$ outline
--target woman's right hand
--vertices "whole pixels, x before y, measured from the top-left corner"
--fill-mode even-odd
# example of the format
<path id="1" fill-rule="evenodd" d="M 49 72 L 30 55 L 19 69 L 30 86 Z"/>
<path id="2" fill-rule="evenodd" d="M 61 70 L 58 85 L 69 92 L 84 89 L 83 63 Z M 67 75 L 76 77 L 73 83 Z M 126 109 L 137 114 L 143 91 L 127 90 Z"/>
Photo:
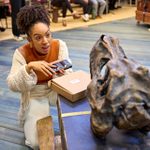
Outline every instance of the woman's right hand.
<path id="1" fill-rule="evenodd" d="M 32 69 L 35 71 L 39 71 L 41 72 L 46 76 L 50 76 L 54 74 L 56 74 L 54 70 L 52 69 L 56 67 L 56 66 L 52 64 L 45 61 L 33 61 L 29 63 L 26 65 L 26 70 L 29 74 Z"/>

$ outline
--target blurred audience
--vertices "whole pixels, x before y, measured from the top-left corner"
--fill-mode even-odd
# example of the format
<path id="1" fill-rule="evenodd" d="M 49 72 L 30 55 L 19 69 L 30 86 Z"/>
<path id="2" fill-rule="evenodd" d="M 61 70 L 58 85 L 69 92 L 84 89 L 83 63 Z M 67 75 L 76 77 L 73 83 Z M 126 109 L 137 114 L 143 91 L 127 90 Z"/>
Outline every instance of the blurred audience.
<path id="1" fill-rule="evenodd" d="M 89 22 L 89 14 L 91 14 L 92 8 L 93 6 L 91 5 L 93 5 L 91 1 L 89 0 L 69 0 L 72 2 L 70 3 L 79 4 L 83 9 L 83 13 L 82 17 L 83 21 L 87 22 L 88 20 Z"/>
<path id="2" fill-rule="evenodd" d="M 76 19 L 80 18 L 80 15 L 76 13 L 78 12 L 73 11 L 72 7 L 70 3 L 70 1 L 66 0 L 52 0 L 51 3 L 52 5 L 56 7 L 60 7 L 62 10 L 62 15 L 63 19 L 62 22 L 63 26 L 67 26 L 66 17 L 67 9 L 70 11 L 74 19 Z"/>
<path id="3" fill-rule="evenodd" d="M 106 7 L 106 1 L 104 0 L 89 0 L 93 3 L 92 12 L 92 19 L 96 19 L 97 17 L 101 18 L 103 14 Z"/>
<path id="4" fill-rule="evenodd" d="M 109 6 L 109 10 L 113 10 L 116 9 L 115 7 L 117 0 L 108 0 L 108 4 L 106 2 L 105 0 L 51 0 L 51 5 L 55 7 L 59 7 L 62 11 L 62 24 L 63 26 L 67 26 L 66 15 L 67 15 L 67 11 L 68 9 L 71 13 L 73 18 L 76 19 L 80 18 L 81 16 L 75 11 L 73 9 L 71 5 L 71 3 L 78 4 L 82 7 L 83 11 L 82 19 L 86 22 L 89 21 L 89 15 L 92 15 L 92 19 L 101 18 L 105 10 L 107 4 L 108 6 Z M 18 41 L 23 40 L 23 38 L 19 35 L 23 34 L 18 30 L 16 23 L 17 14 L 19 11 L 21 7 L 25 6 L 25 4 L 26 0 L 10 0 L 11 8 L 12 27 L 12 32 L 14 36 L 14 39 Z M 47 0 L 34 0 L 32 1 L 40 2 L 41 4 L 47 3 Z M 0 31 L 2 32 L 5 31 L 5 27 L 4 29 L 1 25 L 0 27 Z"/>

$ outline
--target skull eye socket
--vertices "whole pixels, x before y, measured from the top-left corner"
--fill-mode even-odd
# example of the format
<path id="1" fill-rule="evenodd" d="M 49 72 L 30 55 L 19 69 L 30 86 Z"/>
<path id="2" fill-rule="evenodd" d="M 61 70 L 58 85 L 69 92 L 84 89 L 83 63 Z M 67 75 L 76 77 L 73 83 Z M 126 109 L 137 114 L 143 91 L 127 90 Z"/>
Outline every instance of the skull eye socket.
<path id="1" fill-rule="evenodd" d="M 102 68 L 100 73 L 103 78 L 104 78 L 108 70 L 107 66 L 105 64 Z"/>
<path id="2" fill-rule="evenodd" d="M 100 70 L 101 75 L 104 76 L 106 71 L 108 70 L 107 66 L 105 65 L 108 63 L 109 59 L 105 58 L 102 58 L 100 62 L 99 68 Z"/>
<path id="3" fill-rule="evenodd" d="M 98 83 L 102 84 L 107 80 L 109 72 L 109 70 L 106 64 L 108 63 L 109 59 L 105 58 L 101 59 L 101 61 L 99 67 L 100 73 L 100 77 L 101 81 Z"/>
<path id="4" fill-rule="evenodd" d="M 106 35 L 102 34 L 100 38 L 101 38 L 102 42 L 104 40 L 104 36 Z"/>

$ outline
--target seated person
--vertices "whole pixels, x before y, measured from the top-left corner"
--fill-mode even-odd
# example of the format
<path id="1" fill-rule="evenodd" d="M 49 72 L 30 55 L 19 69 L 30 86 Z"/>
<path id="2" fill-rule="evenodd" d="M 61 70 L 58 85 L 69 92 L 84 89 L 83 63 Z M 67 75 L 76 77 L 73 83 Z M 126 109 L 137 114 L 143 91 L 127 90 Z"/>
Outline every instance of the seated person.
<path id="1" fill-rule="evenodd" d="M 100 17 L 100 19 L 103 14 L 106 7 L 106 1 L 104 0 L 89 0 L 93 3 L 92 14 L 92 19 L 95 19 L 96 17 Z"/>
<path id="2" fill-rule="evenodd" d="M 63 26 L 67 26 L 66 17 L 67 9 L 71 12 L 74 19 L 76 19 L 80 18 L 80 15 L 78 14 L 74 11 L 73 10 L 69 1 L 67 0 L 52 0 L 51 3 L 52 5 L 56 7 L 60 7 L 62 9 L 62 13 L 63 17 L 62 15 L 63 19 L 62 22 Z"/>
<path id="3" fill-rule="evenodd" d="M 83 8 L 83 14 L 82 18 L 85 22 L 89 21 L 89 14 L 91 14 L 92 9 L 92 5 L 93 5 L 91 1 L 89 0 L 70 0 L 72 4 L 73 3 L 78 4 Z"/>
<path id="4" fill-rule="evenodd" d="M 41 119 L 50 115 L 50 105 L 56 105 L 57 93 L 52 90 L 48 85 L 48 81 L 49 81 L 56 76 L 56 72 L 53 70 L 55 67 L 54 62 L 59 60 L 66 59 L 70 61 L 66 44 L 61 40 L 57 39 L 53 39 L 50 27 L 50 22 L 47 10 L 40 6 L 33 5 L 29 6 L 25 6 L 21 8 L 17 16 L 17 25 L 19 29 L 23 32 L 27 34 L 28 43 L 25 44 L 15 50 L 13 57 L 11 69 L 9 74 L 7 78 L 7 82 L 10 89 L 16 92 L 21 92 L 21 98 L 19 115 L 20 123 L 24 127 L 25 139 L 25 144 L 34 149 L 39 148 L 36 125 L 37 121 Z M 62 72 L 65 73 L 65 71 Z"/>

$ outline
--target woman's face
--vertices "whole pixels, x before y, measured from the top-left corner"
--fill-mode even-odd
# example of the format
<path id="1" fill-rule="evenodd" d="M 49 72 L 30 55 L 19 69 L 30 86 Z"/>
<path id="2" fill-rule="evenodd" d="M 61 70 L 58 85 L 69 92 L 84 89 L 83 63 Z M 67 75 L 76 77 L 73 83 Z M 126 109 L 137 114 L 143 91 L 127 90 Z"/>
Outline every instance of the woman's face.
<path id="1" fill-rule="evenodd" d="M 51 41 L 52 40 L 51 33 L 49 27 L 45 24 L 40 22 L 38 23 L 37 23 L 31 27 L 30 34 L 29 33 L 30 43 L 31 41 L 34 48 L 35 48 L 38 53 L 43 54 L 47 54 L 49 50 Z"/>

